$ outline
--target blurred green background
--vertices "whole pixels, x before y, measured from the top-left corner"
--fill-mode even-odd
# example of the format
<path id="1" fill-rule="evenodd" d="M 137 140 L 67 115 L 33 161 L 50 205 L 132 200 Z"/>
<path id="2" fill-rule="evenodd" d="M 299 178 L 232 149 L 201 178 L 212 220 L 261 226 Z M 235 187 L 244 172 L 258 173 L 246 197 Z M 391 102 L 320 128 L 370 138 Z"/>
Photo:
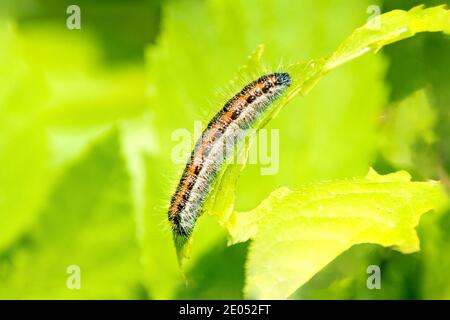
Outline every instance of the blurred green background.
<path id="1" fill-rule="evenodd" d="M 205 121 L 221 107 L 214 103 L 259 44 L 265 43 L 264 63 L 273 66 L 329 55 L 345 37 L 369 18 L 367 7 L 378 4 L 383 12 L 395 9 L 409 9 L 417 4 L 438 5 L 445 1 L 303 0 L 299 1 L 245 0 L 144 0 L 122 1 L 0 0 L 0 299 L 241 299 L 244 282 L 244 266 L 248 243 L 226 247 L 226 234 L 210 216 L 200 219 L 191 258 L 186 268 L 187 286 L 179 272 L 166 215 L 167 203 L 182 166 L 171 163 L 172 132 L 180 127 L 193 131 L 194 120 Z M 419 35 L 387 47 L 377 55 L 370 54 L 345 65 L 325 77 L 307 97 L 294 99 L 268 126 L 280 129 L 280 167 L 277 175 L 261 176 L 259 165 L 248 165 L 238 183 L 237 210 L 251 210 L 275 188 L 286 185 L 293 189 L 304 183 L 337 178 L 364 176 L 370 166 L 382 174 L 406 168 L 416 180 L 440 179 L 449 191 L 450 160 L 450 39 L 440 33 Z M 449 212 L 425 214 L 418 229 L 422 250 L 408 256 L 376 245 L 357 245 L 338 258 L 290 297 L 296 299 L 450 299 L 450 216 Z M 368 290 L 366 268 L 373 263 L 382 267 L 382 290 Z M 68 30 L 66 8 L 75 3 L 81 8 L 81 30 Z M 78 265 L 81 271 L 81 289 L 67 288 L 67 266 Z"/>

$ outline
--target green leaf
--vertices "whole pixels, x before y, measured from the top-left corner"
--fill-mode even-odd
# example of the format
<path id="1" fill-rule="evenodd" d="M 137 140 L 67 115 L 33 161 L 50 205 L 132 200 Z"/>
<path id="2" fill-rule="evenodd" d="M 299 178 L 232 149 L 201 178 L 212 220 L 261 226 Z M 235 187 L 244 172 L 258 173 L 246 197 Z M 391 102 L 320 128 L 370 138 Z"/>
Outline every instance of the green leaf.
<path id="1" fill-rule="evenodd" d="M 171 162 L 173 168 L 168 174 L 161 173 L 161 179 L 177 180 L 184 166 L 172 163 L 169 154 L 175 143 L 170 143 L 169 138 L 174 130 L 184 128 L 192 131 L 194 120 L 206 122 L 220 109 L 223 104 L 246 84 L 264 73 L 287 67 L 291 61 L 305 60 L 330 53 L 337 46 L 336 39 L 344 38 L 357 25 L 367 18 L 366 9 L 370 1 L 350 2 L 338 7 L 333 1 L 317 2 L 312 1 L 284 2 L 274 2 L 270 0 L 234 1 L 196 1 L 168 2 L 164 9 L 160 36 L 156 45 L 149 48 L 147 54 L 149 66 L 149 102 L 155 115 L 158 134 L 161 144 L 161 155 L 164 162 Z M 269 129 L 280 128 L 280 145 L 293 147 L 284 147 L 279 150 L 281 160 L 278 174 L 261 177 L 258 164 L 249 164 L 239 182 L 239 193 L 246 196 L 237 198 L 237 206 L 248 208 L 255 206 L 265 195 L 283 182 L 292 185 L 328 177 L 333 178 L 365 174 L 375 151 L 376 115 L 383 102 L 384 90 L 381 82 L 383 69 L 381 56 L 369 56 L 364 59 L 351 64 L 330 76 L 306 99 L 291 101 L 291 106 L 268 124 Z M 264 44 L 265 52 L 260 57 L 262 66 L 255 63 L 249 68 L 238 68 L 246 63 L 247 55 L 256 50 L 260 44 Z M 333 6 L 333 14 L 341 19 L 327 19 L 328 24 L 324 26 L 321 10 Z M 198 64 L 198 58 L 205 54 L 205 47 L 208 47 L 208 57 Z M 254 188 L 254 179 L 261 179 L 260 188 Z M 331 163 L 323 157 L 324 152 L 336 161 Z M 230 14 L 235 14 L 234 19 L 229 19 Z M 168 189 L 167 201 L 172 189 Z"/>
<path id="2" fill-rule="evenodd" d="M 370 51 L 378 51 L 385 45 L 413 36 L 417 33 L 422 32 L 436 32 L 441 31 L 446 33 L 450 33 L 450 11 L 444 6 L 438 6 L 425 9 L 423 5 L 415 7 L 408 11 L 400 10 L 394 10 L 383 14 L 379 16 L 378 21 L 371 21 L 362 27 L 355 30 L 338 48 L 327 61 L 325 66 L 325 70 L 330 70 L 341 64 Z"/>
<path id="3" fill-rule="evenodd" d="M 370 51 L 379 51 L 384 45 L 410 37 L 419 32 L 430 31 L 441 31 L 448 32 L 450 29 L 450 11 L 443 6 L 434 7 L 426 9 L 422 6 L 418 6 L 409 11 L 395 10 L 382 15 L 377 18 L 380 26 L 376 27 L 370 22 L 354 31 L 337 49 L 329 58 L 313 60 L 307 63 L 300 63 L 291 67 L 291 71 L 294 82 L 285 95 L 279 102 L 275 102 L 271 112 L 266 115 L 266 118 L 260 120 L 256 127 L 258 129 L 265 125 L 292 99 L 298 94 L 306 95 L 316 84 L 321 77 L 331 70 L 342 64 L 362 55 Z M 228 200 L 232 198 L 228 195 L 227 187 L 216 188 L 216 193 L 225 194 Z M 218 211 L 229 211 L 229 209 L 219 210 L 213 205 L 216 216 Z M 258 50 L 256 56 L 258 60 L 261 55 L 260 50 Z M 231 181 L 227 181 L 227 185 L 235 186 Z M 238 173 L 234 173 L 235 181 Z M 222 186 L 223 182 L 216 185 Z M 239 167 L 243 169 L 244 165 Z"/>
<path id="4" fill-rule="evenodd" d="M 250 239 L 254 240 L 251 245 L 247 263 L 247 274 L 245 291 L 247 298 L 270 299 L 286 298 L 336 257 L 353 245 L 361 243 L 375 243 L 391 247 L 404 253 L 409 253 L 419 250 L 419 240 L 415 230 L 421 215 L 428 211 L 443 206 L 446 200 L 443 190 L 438 182 L 411 182 L 409 174 L 403 171 L 383 176 L 371 170 L 365 179 L 358 179 L 310 184 L 293 192 L 285 187 L 275 191 L 255 209 L 247 212 L 234 212 L 227 226 L 230 234 L 230 243 L 242 242 Z"/>
<path id="5" fill-rule="evenodd" d="M 415 31 L 446 29 L 444 16 L 449 12 L 441 7 L 430 9 L 417 8 L 410 12 L 400 11 L 380 16 L 382 27 L 379 31 L 364 26 L 354 32 L 334 54 L 327 58 L 310 60 L 312 56 L 325 55 L 334 48 L 337 34 L 343 36 L 351 31 L 364 14 L 369 2 L 340 7 L 333 13 L 343 18 L 323 31 L 321 20 L 314 13 L 327 4 L 297 2 L 288 4 L 269 1 L 238 1 L 231 3 L 210 0 L 205 2 L 193 1 L 167 3 L 164 9 L 162 31 L 156 45 L 149 48 L 147 55 L 150 76 L 149 99 L 155 111 L 157 132 L 161 140 L 161 146 L 158 172 L 152 175 L 154 181 L 166 179 L 168 170 L 160 170 L 161 163 L 170 163 L 171 144 L 166 141 L 175 129 L 190 128 L 195 120 L 208 120 L 228 98 L 240 89 L 242 85 L 263 73 L 274 71 L 282 58 L 286 61 L 297 61 L 302 58 L 308 61 L 282 67 L 291 73 L 295 82 L 284 99 L 279 101 L 270 115 L 261 122 L 261 126 L 271 121 L 268 127 L 283 128 L 280 144 L 293 147 L 279 150 L 283 159 L 278 176 L 261 177 L 256 166 L 248 166 L 239 182 L 238 194 L 246 195 L 237 198 L 238 206 L 250 207 L 281 182 L 293 186 L 305 181 L 349 176 L 362 175 L 373 160 L 376 148 L 377 113 L 383 103 L 384 91 L 380 80 L 383 70 L 381 58 L 370 56 L 359 62 L 348 64 L 340 71 L 330 76 L 308 97 L 301 101 L 291 101 L 295 96 L 307 94 L 325 74 L 339 65 L 401 38 L 395 31 L 407 27 Z M 243 168 L 229 167 L 216 186 L 216 193 L 211 196 L 205 210 L 219 217 L 224 224 L 234 205 L 235 184 Z M 267 55 L 255 54 L 250 67 L 236 70 L 237 66 L 245 64 L 243 52 L 253 52 L 261 43 L 265 44 Z M 208 248 L 207 240 L 195 234 L 210 237 L 211 231 L 202 233 L 201 218 L 194 234 L 195 243 Z M 163 222 L 163 211 L 152 209 L 148 213 L 152 218 L 151 231 L 158 222 Z M 288 101 L 293 104 L 288 113 L 273 119 Z M 229 79 L 233 79 L 222 95 L 217 95 L 217 89 L 224 86 Z M 192 63 L 204 54 L 208 47 L 208 58 L 199 63 Z M 175 182 L 182 169 L 182 163 L 172 175 Z M 260 188 L 255 188 L 255 179 L 261 179 Z M 166 202 L 174 188 L 167 188 Z M 312 31 L 307 34 L 303 31 L 306 24 Z M 153 244 L 150 238 L 146 243 L 150 249 Z M 422 22 L 426 21 L 439 21 L 432 25 Z M 227 18 L 234 14 L 233 22 Z M 235 77 L 236 71 L 244 72 Z M 149 285 L 157 288 L 156 282 Z M 262 66 L 257 65 L 261 57 Z M 402 37 L 413 34 L 406 32 Z"/>
<path id="6" fill-rule="evenodd" d="M 436 115 L 434 111 L 430 106 L 427 98 L 423 90 L 419 90 L 400 102 L 388 108 L 384 117 L 379 136 L 379 148 L 385 158 L 398 167 L 410 170 L 420 163 L 422 168 L 427 168 L 423 163 L 424 159 L 423 150 L 418 150 L 417 145 L 420 144 L 427 146 L 431 145 L 436 139 L 433 128 L 436 122 Z M 427 154 L 427 160 L 431 156 Z"/>
<path id="7" fill-rule="evenodd" d="M 450 207 L 441 214 L 434 214 L 429 216 L 425 216 L 419 227 L 419 234 L 421 238 L 422 272 L 421 276 L 422 280 L 420 284 L 423 296 L 422 297 L 426 299 L 450 299 L 450 283 L 447 276 L 450 265 L 450 258 L 448 254 L 442 254 L 450 251 L 450 235 L 449 231 L 450 219 Z"/>
<path id="8" fill-rule="evenodd" d="M 34 229 L 26 234 L 9 250 L 0 255 L 0 297 L 11 299 L 121 299 L 146 298 L 146 293 L 141 284 L 140 256 L 135 234 L 135 225 L 132 212 L 130 183 L 124 162 L 121 158 L 117 134 L 113 132 L 102 139 L 83 157 L 63 175 L 48 198 L 48 202 L 39 214 Z M 68 268 L 71 264 L 80 267 L 80 289 L 71 289 L 66 285 L 69 277 Z"/>
<path id="9" fill-rule="evenodd" d="M 450 11 L 444 6 L 439 6 L 425 9 L 424 6 L 417 6 L 408 11 L 400 10 L 394 10 L 381 15 L 375 18 L 377 22 L 370 21 L 363 26 L 357 29 L 338 46 L 331 56 L 325 59 L 319 59 L 313 60 L 308 63 L 302 63 L 293 66 L 293 72 L 294 83 L 287 93 L 285 98 L 279 103 L 279 109 L 283 106 L 295 96 L 299 93 L 303 95 L 307 94 L 322 76 L 328 72 L 345 63 L 371 51 L 377 52 L 384 46 L 415 35 L 420 32 L 436 32 L 441 31 L 446 33 L 450 33 Z"/>

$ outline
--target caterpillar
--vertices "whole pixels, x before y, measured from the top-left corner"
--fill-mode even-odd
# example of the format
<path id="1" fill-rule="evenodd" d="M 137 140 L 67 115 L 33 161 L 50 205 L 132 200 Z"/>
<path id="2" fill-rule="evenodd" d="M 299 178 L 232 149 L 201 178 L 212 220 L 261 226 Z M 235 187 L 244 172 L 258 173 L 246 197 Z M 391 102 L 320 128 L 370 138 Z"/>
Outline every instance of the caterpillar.
<path id="1" fill-rule="evenodd" d="M 227 158 L 229 148 L 240 142 L 245 131 L 251 128 L 269 108 L 268 108 L 274 100 L 280 97 L 291 84 L 291 76 L 283 71 L 262 76 L 244 87 L 241 91 L 228 101 L 223 107 L 211 120 L 197 141 L 183 172 L 175 192 L 171 198 L 168 213 L 168 219 L 175 237 L 187 238 L 191 235 L 197 219 L 200 215 L 205 201 L 210 193 L 215 180 Z"/>

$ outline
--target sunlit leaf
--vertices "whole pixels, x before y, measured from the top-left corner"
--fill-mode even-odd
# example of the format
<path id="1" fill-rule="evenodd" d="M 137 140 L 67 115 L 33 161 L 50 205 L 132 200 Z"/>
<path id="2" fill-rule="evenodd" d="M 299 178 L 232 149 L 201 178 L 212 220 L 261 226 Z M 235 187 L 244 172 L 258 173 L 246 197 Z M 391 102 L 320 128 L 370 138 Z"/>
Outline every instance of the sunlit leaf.
<path id="1" fill-rule="evenodd" d="M 446 200 L 442 187 L 436 182 L 411 182 L 410 177 L 405 171 L 382 176 L 371 170 L 366 178 L 329 182 L 307 185 L 295 191 L 284 188 L 276 190 L 256 208 L 248 212 L 235 212 L 228 223 L 231 244 L 253 238 L 247 262 L 247 283 L 245 291 L 249 298 L 270 299 L 286 298 L 315 274 L 340 254 L 357 243 L 375 243 L 391 247 L 406 253 L 417 251 L 419 247 L 419 240 L 415 230 L 421 215 L 428 211 L 443 206 Z"/>
<path id="2" fill-rule="evenodd" d="M 297 60 L 302 57 L 299 50 L 293 55 L 294 42 L 287 30 L 296 30 L 295 19 L 284 18 L 275 23 L 277 15 L 271 15 L 269 20 L 273 23 L 261 23 L 267 17 L 246 14 L 253 4 L 237 2 L 231 5 L 218 1 L 212 1 L 201 4 L 193 1 L 188 3 L 173 3 L 166 7 L 162 34 L 157 45 L 149 50 L 147 56 L 150 63 L 149 72 L 153 77 L 151 82 L 150 99 L 159 117 L 158 130 L 163 142 L 175 129 L 192 126 L 193 121 L 200 119 L 207 121 L 208 114 L 215 113 L 226 98 L 214 98 L 214 90 L 223 85 L 227 79 L 235 79 L 232 66 L 243 65 L 241 51 L 252 51 L 260 43 L 265 43 L 268 53 L 260 58 L 268 65 L 275 65 L 275 57 L 285 56 Z M 303 128 L 296 122 L 289 132 L 293 137 L 296 130 L 299 136 L 303 129 L 312 135 L 312 142 L 322 135 L 327 156 L 316 147 L 312 149 L 303 148 L 306 157 L 317 151 L 317 158 L 309 159 L 310 167 L 303 165 L 305 158 L 296 158 L 300 163 L 293 163 L 293 159 L 282 164 L 290 169 L 283 173 L 291 184 L 299 184 L 294 180 L 311 173 L 308 169 L 324 165 L 319 176 L 346 176 L 350 171 L 354 174 L 368 167 L 375 145 L 374 132 L 376 127 L 375 114 L 380 105 L 380 88 L 368 83 L 381 70 L 378 64 L 369 65 L 366 58 L 364 69 L 353 64 L 354 75 L 348 77 L 353 97 L 358 92 L 363 92 L 360 101 L 351 101 L 355 108 L 347 112 L 348 118 L 344 119 L 333 118 L 330 114 L 342 115 L 342 105 L 349 105 L 340 95 L 346 87 L 334 88 L 329 84 L 321 88 L 320 97 L 328 100 L 322 102 L 323 116 L 317 117 L 323 121 L 332 119 L 343 127 L 321 126 L 315 137 L 309 128 Z M 398 11 L 380 16 L 381 28 L 377 29 L 367 26 L 357 29 L 330 57 L 282 66 L 294 77 L 294 84 L 287 94 L 260 123 L 261 126 L 267 123 L 296 95 L 309 93 L 321 77 L 336 67 L 370 51 L 378 51 L 382 46 L 412 35 L 416 32 L 447 30 L 445 18 L 449 12 L 442 7 L 424 9 L 419 7 L 409 11 Z M 234 186 L 242 168 L 236 168 L 230 176 L 228 169 L 216 186 L 216 191 L 209 200 L 205 210 L 219 216 L 224 224 L 234 203 Z M 272 68 L 263 66 L 258 69 L 253 68 L 250 74 L 242 74 L 242 80 L 232 80 L 230 92 L 223 96 L 229 96 L 248 80 L 264 72 L 269 72 Z M 253 33 L 251 39 L 253 49 L 247 42 L 229 41 L 233 32 Z M 238 196 L 237 199 L 256 199 L 254 195 L 264 190 L 257 188 L 240 188 L 238 194 L 252 193 L 250 197 Z M 209 47 L 208 58 L 201 65 L 187 62 L 201 55 L 205 46 Z M 349 136 L 339 138 L 342 143 L 333 143 L 322 134 L 326 131 L 332 136 L 349 132 Z M 170 161 L 170 145 L 163 145 L 162 157 Z M 230 12 L 242 13 L 231 23 L 225 18 Z M 260 32 L 266 25 L 279 36 L 271 37 L 269 32 Z M 212 108 L 204 108 L 206 101 L 213 98 Z M 308 113 L 317 112 L 314 108 L 303 106 Z M 255 174 L 253 180 L 243 179 L 249 185 L 254 184 Z M 324 95 L 324 88 L 336 94 Z M 179 49 L 183 50 L 183 59 L 179 59 Z M 360 80 L 365 71 L 368 75 L 367 79 Z M 267 188 L 271 183 L 263 183 L 262 187 Z M 301 10 L 290 9 L 298 15 Z M 355 112 L 360 112 L 362 116 L 358 118 Z M 196 19 L 184 19 L 195 15 Z M 368 95 L 374 92 L 372 100 Z M 222 64 L 225 57 L 228 63 Z M 303 9 L 304 2 L 298 6 Z M 336 155 L 343 155 L 338 160 Z M 308 119 L 310 125 L 315 123 Z M 287 121 L 283 119 L 284 127 Z M 302 43 L 303 48 L 308 45 Z M 333 159 L 332 163 L 326 159 Z M 297 143 L 299 139 L 293 138 Z"/>

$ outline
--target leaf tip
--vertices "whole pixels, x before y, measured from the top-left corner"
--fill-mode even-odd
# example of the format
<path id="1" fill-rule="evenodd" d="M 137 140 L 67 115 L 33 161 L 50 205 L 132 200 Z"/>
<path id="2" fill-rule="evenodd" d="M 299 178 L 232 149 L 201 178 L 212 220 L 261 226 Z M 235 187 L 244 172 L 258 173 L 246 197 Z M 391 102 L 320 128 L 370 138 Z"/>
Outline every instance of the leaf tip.
<path id="1" fill-rule="evenodd" d="M 411 176 L 407 171 L 403 170 L 401 170 L 396 172 L 383 175 L 380 174 L 371 167 L 370 167 L 368 172 L 365 177 L 365 179 L 370 180 L 376 182 L 407 182 L 411 181 Z"/>

